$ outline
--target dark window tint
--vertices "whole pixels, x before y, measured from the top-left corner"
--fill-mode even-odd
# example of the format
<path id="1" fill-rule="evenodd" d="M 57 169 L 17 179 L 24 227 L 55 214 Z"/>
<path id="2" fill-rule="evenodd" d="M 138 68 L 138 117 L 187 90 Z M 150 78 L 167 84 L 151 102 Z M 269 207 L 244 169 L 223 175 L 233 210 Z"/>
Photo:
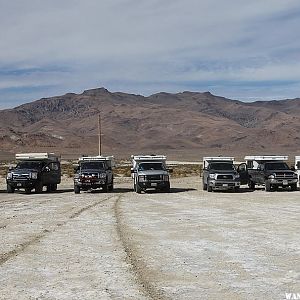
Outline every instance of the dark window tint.
<path id="1" fill-rule="evenodd" d="M 142 163 L 140 164 L 139 165 L 138 169 L 139 171 L 156 170 L 165 170 L 165 168 L 163 164 L 161 163 Z"/>
<path id="2" fill-rule="evenodd" d="M 275 163 L 266 163 L 265 166 L 265 170 L 289 170 L 289 168 L 287 164 L 283 162 L 275 162 L 277 163 L 273 162 Z"/>
<path id="3" fill-rule="evenodd" d="M 83 162 L 85 163 L 81 163 L 81 168 L 82 170 L 91 169 L 105 169 L 105 164 L 102 162 Z"/>
<path id="4" fill-rule="evenodd" d="M 210 163 L 209 168 L 211 170 L 220 170 L 224 171 L 222 170 L 230 171 L 235 170 L 235 168 L 233 164 L 229 163 L 222 163 L 218 162 L 220 163 Z"/>
<path id="5" fill-rule="evenodd" d="M 18 163 L 16 167 L 18 169 L 41 169 L 45 164 L 44 162 L 38 161 L 22 161 Z"/>

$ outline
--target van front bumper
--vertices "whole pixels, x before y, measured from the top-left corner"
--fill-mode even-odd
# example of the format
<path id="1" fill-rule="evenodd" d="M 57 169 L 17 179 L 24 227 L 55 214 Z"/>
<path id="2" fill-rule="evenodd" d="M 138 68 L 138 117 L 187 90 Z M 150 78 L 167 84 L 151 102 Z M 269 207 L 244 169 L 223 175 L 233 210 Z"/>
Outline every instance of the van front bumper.
<path id="1" fill-rule="evenodd" d="M 138 184 L 140 187 L 140 188 L 144 189 L 148 189 L 152 188 L 159 189 L 167 188 L 169 185 L 169 181 L 147 181 L 143 182 L 138 182 Z"/>
<path id="2" fill-rule="evenodd" d="M 36 184 L 37 184 L 37 180 L 29 179 L 27 180 L 11 180 L 7 180 L 7 184 L 8 184 L 14 188 L 16 189 L 23 188 L 35 188 Z"/>
<path id="3" fill-rule="evenodd" d="M 209 186 L 212 187 L 213 190 L 227 190 L 237 188 L 241 186 L 240 181 L 226 181 L 214 180 L 210 180 L 208 183 Z"/>

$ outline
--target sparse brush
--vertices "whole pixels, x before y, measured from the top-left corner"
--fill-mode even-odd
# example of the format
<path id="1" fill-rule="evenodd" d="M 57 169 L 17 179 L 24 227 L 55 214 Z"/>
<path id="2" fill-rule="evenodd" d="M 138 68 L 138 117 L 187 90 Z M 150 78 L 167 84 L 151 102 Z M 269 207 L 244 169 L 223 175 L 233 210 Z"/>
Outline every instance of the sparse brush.
<path id="1" fill-rule="evenodd" d="M 173 172 L 171 175 L 173 178 L 185 177 L 196 176 L 200 176 L 200 175 L 202 172 L 202 167 L 199 165 L 175 165 L 177 166 L 172 166 Z"/>

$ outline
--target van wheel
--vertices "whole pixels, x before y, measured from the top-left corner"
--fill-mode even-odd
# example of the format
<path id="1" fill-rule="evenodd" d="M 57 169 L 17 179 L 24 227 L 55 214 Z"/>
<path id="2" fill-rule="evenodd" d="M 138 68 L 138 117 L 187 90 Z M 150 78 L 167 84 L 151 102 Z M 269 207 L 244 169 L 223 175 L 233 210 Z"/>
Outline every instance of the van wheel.
<path id="1" fill-rule="evenodd" d="M 271 185 L 269 181 L 266 181 L 265 184 L 265 191 L 266 191 L 270 192 L 271 190 Z"/>
<path id="2" fill-rule="evenodd" d="M 255 183 L 254 182 L 250 180 L 248 184 L 249 189 L 254 190 L 255 188 Z"/>
<path id="3" fill-rule="evenodd" d="M 296 191 L 297 189 L 297 183 L 293 184 L 291 184 L 291 189 L 292 191 Z"/>
<path id="4" fill-rule="evenodd" d="M 207 190 L 207 184 L 203 182 L 203 190 Z"/>
<path id="5" fill-rule="evenodd" d="M 234 190 L 234 192 L 238 193 L 240 191 L 240 187 L 235 187 Z"/>
<path id="6" fill-rule="evenodd" d="M 114 187 L 113 178 L 112 181 L 108 188 L 109 191 L 113 191 Z"/>
<path id="7" fill-rule="evenodd" d="M 35 187 L 35 192 L 38 193 L 42 193 L 43 189 L 43 185 L 42 182 L 38 182 Z"/>
<path id="8" fill-rule="evenodd" d="M 108 186 L 106 183 L 102 188 L 103 192 L 107 192 L 108 190 Z"/>
<path id="9" fill-rule="evenodd" d="M 31 192 L 31 188 L 25 188 L 25 192 L 26 194 L 30 194 Z"/>
<path id="10" fill-rule="evenodd" d="M 56 191 L 57 189 L 57 184 L 52 184 L 51 187 L 51 191 Z"/>
<path id="11" fill-rule="evenodd" d="M 170 191 L 170 183 L 168 183 L 166 187 L 164 187 L 163 191 L 169 193 Z"/>
<path id="12" fill-rule="evenodd" d="M 137 184 L 136 185 L 136 193 L 141 194 L 142 191 L 141 187 Z"/>
<path id="13" fill-rule="evenodd" d="M 207 190 L 208 192 L 212 192 L 213 191 L 212 186 L 207 185 Z"/>
<path id="14" fill-rule="evenodd" d="M 49 192 L 51 192 L 52 188 L 51 190 L 51 185 L 47 185 L 46 187 L 46 191 Z"/>
<path id="15" fill-rule="evenodd" d="M 9 184 L 7 184 L 7 193 L 14 193 L 15 189 L 14 187 Z"/>
<path id="16" fill-rule="evenodd" d="M 74 186 L 74 192 L 75 194 L 79 194 L 80 192 L 80 187 L 78 186 Z"/>

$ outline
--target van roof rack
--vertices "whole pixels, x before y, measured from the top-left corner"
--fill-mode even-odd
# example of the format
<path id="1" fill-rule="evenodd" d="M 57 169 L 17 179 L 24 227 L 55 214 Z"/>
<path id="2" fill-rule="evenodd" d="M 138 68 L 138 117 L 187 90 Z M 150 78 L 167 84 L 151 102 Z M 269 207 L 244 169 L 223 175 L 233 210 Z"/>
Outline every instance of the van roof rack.
<path id="1" fill-rule="evenodd" d="M 141 160 L 139 161 L 144 160 L 152 161 L 155 160 L 165 160 L 168 158 L 164 155 L 132 155 L 131 158 L 136 161 Z"/>
<path id="2" fill-rule="evenodd" d="M 251 156 L 245 156 L 244 160 L 245 159 L 247 161 L 286 161 L 288 160 L 288 156 L 280 155 L 253 155 Z"/>
<path id="3" fill-rule="evenodd" d="M 17 161 L 18 160 L 49 160 L 58 161 L 60 157 L 60 156 L 57 155 L 53 153 L 19 153 L 15 155 Z"/>
<path id="4" fill-rule="evenodd" d="M 114 160 L 114 156 L 84 156 L 79 158 L 79 161 L 110 161 Z"/>

